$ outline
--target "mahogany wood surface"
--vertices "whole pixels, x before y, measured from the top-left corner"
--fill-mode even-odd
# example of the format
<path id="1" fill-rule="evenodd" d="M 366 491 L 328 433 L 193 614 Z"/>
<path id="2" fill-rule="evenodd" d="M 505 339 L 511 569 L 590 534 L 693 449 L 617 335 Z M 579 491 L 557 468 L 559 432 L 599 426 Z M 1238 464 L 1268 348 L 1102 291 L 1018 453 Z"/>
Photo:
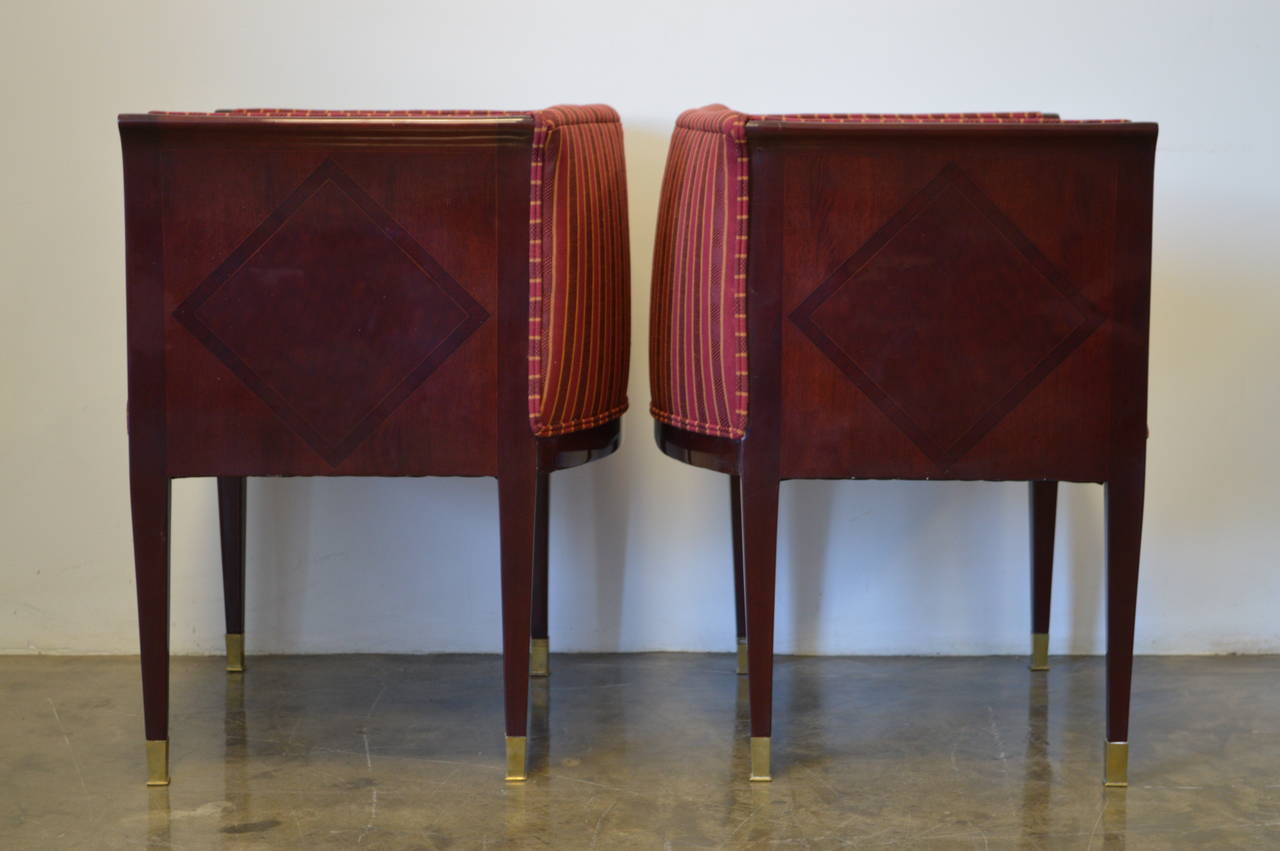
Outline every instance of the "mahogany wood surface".
<path id="1" fill-rule="evenodd" d="M 1029 498 L 1031 526 L 1031 603 L 1032 607 L 1031 630 L 1032 634 L 1045 634 L 1049 633 L 1058 487 L 1058 482 L 1029 482 Z"/>
<path id="2" fill-rule="evenodd" d="M 498 470 L 506 736 L 526 736 L 527 728 L 533 570 L 538 481 L 539 450 L 528 421 L 528 332 L 529 325 L 527 221 L 527 176 L 528 160 L 517 150 L 499 160 L 497 171 L 499 248 L 497 273 L 501 283 L 497 308 L 499 389 L 497 402 Z"/>
<path id="3" fill-rule="evenodd" d="M 244 634 L 246 528 L 246 479 L 242 477 L 219 477 L 217 481 L 220 525 L 220 533 L 226 629 L 227 634 Z"/>
<path id="4" fill-rule="evenodd" d="M 549 531 L 550 475 L 539 469 L 536 485 L 536 508 L 534 534 L 532 593 L 531 638 L 536 639 L 547 639 L 549 635 L 548 609 L 549 605 L 548 564 Z"/>
<path id="5" fill-rule="evenodd" d="M 1148 144 L 1128 146 L 1121 152 L 1118 179 L 1114 270 L 1116 285 L 1111 318 L 1117 330 L 1113 336 L 1110 470 L 1106 488 L 1107 610 L 1107 741 L 1128 742 L 1134 632 L 1145 491 L 1148 380 L 1154 127 Z"/>
<path id="6" fill-rule="evenodd" d="M 735 608 L 735 634 L 738 641 L 746 639 L 746 622 L 743 551 L 742 509 L 740 477 L 732 474 L 729 479 L 730 485 L 730 523 L 732 539 L 732 561 Z"/>
<path id="7" fill-rule="evenodd" d="M 740 469 L 744 536 L 743 543 L 747 620 L 750 726 L 752 738 L 770 737 L 772 725 L 772 676 L 778 504 L 781 478 L 780 451 L 784 436 L 782 359 L 777 356 L 782 344 L 782 304 L 779 283 L 783 270 L 783 253 L 776 248 L 783 234 L 786 209 L 781 170 L 786 160 L 770 149 L 752 153 L 750 171 L 752 191 L 747 280 L 750 414 L 747 436 L 742 442 Z"/>
<path id="8" fill-rule="evenodd" d="M 782 468 L 784 477 L 813 477 L 839 472 L 860 477 L 1104 481 L 1108 473 L 1113 339 L 1119 326 L 1107 322 L 1120 282 L 1112 276 L 1120 142 L 1105 147 L 1043 135 L 1026 138 L 987 136 L 988 144 L 880 137 L 829 145 L 819 156 L 803 150 L 787 156 L 785 185 L 788 226 L 783 244 L 784 375 Z"/>
<path id="9" fill-rule="evenodd" d="M 157 267 L 149 286 L 159 288 L 161 333 L 165 380 L 166 470 L 171 477 L 221 475 L 490 475 L 497 474 L 497 323 L 486 320 L 498 310 L 496 161 L 509 150 L 527 159 L 532 131 L 527 119 L 476 126 L 466 123 L 408 123 L 395 133 L 396 122 L 274 122 L 144 117 L 121 120 L 126 146 L 146 138 L 157 161 L 156 233 L 131 248 Z"/>
<path id="10" fill-rule="evenodd" d="M 123 156 L 125 173 L 126 265 L 127 282 L 126 303 L 129 405 L 127 413 L 132 520 L 146 739 L 152 741 L 168 739 L 170 535 L 171 484 L 166 464 L 164 324 L 162 274 L 158 248 L 162 242 L 161 214 L 162 182 L 160 149 L 154 137 L 135 135 L 122 126 Z"/>
<path id="11" fill-rule="evenodd" d="M 1117 433 L 1111 409 L 1122 364 L 1116 358 L 1121 336 L 1139 334 L 1145 347 L 1146 327 L 1125 326 L 1115 309 L 1126 298 L 1149 291 L 1149 280 L 1126 280 L 1119 273 L 1129 213 L 1121 194 L 1129 175 L 1145 172 L 1149 184 L 1155 140 L 1155 124 L 999 125 L 799 125 L 762 121 L 747 124 L 753 162 L 765 150 L 781 150 L 785 237 L 777 246 L 750 242 L 753 262 L 764 249 L 780 251 L 778 279 L 785 317 L 780 350 L 762 356 L 782 359 L 782 478 L 893 478 L 1106 481 Z M 657 440 L 666 453 L 709 469 L 738 472 L 734 442 L 662 426 Z M 752 180 L 752 218 L 762 186 Z"/>

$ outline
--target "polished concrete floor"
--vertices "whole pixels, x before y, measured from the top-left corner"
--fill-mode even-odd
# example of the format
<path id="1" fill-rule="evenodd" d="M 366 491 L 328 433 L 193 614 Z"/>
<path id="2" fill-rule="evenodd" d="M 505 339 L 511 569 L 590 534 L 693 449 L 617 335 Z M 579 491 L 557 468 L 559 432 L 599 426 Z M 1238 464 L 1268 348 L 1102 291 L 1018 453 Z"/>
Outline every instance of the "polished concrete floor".
<path id="1" fill-rule="evenodd" d="M 0 848 L 305 848 L 310 849 L 856 847 L 955 848 L 1280 848 L 1280 657 L 1142 657 L 1136 664 L 1129 789 L 1104 791 L 1101 785 L 1103 668 L 1100 658 L 1055 658 L 1048 674 L 1032 674 L 1018 658 L 779 658 L 775 684 L 774 783 L 748 783 L 745 688 L 729 655 L 642 654 L 554 656 L 552 679 L 534 682 L 529 782 L 503 782 L 501 667 L 497 656 L 355 656 L 251 657 L 246 675 L 226 675 L 218 658 L 173 660 L 172 778 L 168 789 L 146 789 L 137 658 L 0 657 Z"/>

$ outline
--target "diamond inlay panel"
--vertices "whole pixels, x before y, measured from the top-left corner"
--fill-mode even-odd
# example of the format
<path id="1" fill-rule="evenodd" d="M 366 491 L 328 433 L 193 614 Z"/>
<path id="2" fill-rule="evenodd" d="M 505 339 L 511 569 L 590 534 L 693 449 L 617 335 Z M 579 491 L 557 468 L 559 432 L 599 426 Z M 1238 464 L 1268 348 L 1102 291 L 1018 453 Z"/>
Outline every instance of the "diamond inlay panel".
<path id="1" fill-rule="evenodd" d="M 332 466 L 341 462 L 487 318 L 487 313 L 389 215 L 332 162 L 326 160 L 175 312 L 175 316 Z"/>
<path id="2" fill-rule="evenodd" d="M 958 460 L 1019 403 L 1101 323 L 1101 315 L 954 164 L 945 169 L 792 313 L 792 321 L 935 462 L 944 468 Z"/>

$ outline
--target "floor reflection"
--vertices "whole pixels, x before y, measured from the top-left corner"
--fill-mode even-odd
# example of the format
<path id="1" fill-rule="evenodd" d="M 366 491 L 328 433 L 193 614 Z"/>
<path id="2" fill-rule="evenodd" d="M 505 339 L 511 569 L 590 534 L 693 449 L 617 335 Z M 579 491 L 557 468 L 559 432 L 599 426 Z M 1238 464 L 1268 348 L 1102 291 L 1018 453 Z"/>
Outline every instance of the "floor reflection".
<path id="1" fill-rule="evenodd" d="M 232 831 L 239 821 L 238 814 L 250 812 L 248 772 L 249 760 L 248 744 L 249 734 L 245 706 L 245 672 L 226 672 L 225 677 L 225 687 L 223 729 L 224 736 L 223 787 L 223 799 L 228 802 L 237 802 L 239 806 L 225 806 L 222 811 L 222 831 Z"/>
<path id="2" fill-rule="evenodd" d="M 1121 851 L 1125 848 L 1128 826 L 1128 789 L 1124 787 L 1105 788 L 1101 821 L 1102 835 L 1102 845 L 1107 849 L 1117 849 Z"/>
<path id="3" fill-rule="evenodd" d="M 171 816 L 169 791 L 167 787 L 152 787 L 147 790 L 148 803 L 147 814 L 147 847 L 168 848 L 172 847 Z"/>
<path id="4" fill-rule="evenodd" d="M 1049 755 L 1049 673 L 1028 671 L 1026 748 L 1023 766 L 1021 820 L 1024 835 L 1045 831 L 1049 828 L 1052 799 L 1052 780 L 1053 770 Z"/>
<path id="5" fill-rule="evenodd" d="M 532 774 L 546 774 L 550 764 L 551 738 L 550 732 L 551 696 L 551 682 L 550 677 L 531 678 L 530 689 L 530 715 L 527 748 L 528 771 Z"/>
<path id="6" fill-rule="evenodd" d="M 306 849 L 372 847 L 734 847 L 738 845 L 1073 848 L 1157 848 L 1280 847 L 1274 792 L 1280 780 L 1280 658 L 1141 658 L 1136 666 L 1133 711 L 1139 738 L 1128 789 L 1102 790 L 1101 739 L 1104 684 L 1102 659 L 1056 658 L 1052 672 L 1032 674 L 1012 659 L 779 658 L 776 674 L 772 783 L 749 783 L 749 678 L 735 675 L 731 654 L 558 655 L 551 679 L 531 683 L 529 782 L 504 782 L 502 676 L 497 656 L 258 657 L 246 675 L 227 676 L 219 659 L 173 659 L 172 786 L 146 788 L 136 659 L 0 659 L 0 848 L 266 847 Z"/>

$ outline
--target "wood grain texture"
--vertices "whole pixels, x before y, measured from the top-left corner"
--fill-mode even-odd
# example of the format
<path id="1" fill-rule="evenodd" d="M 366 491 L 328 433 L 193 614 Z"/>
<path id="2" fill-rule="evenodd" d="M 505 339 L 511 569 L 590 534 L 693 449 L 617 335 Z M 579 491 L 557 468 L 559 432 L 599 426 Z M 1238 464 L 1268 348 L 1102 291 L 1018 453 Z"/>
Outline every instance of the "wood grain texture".
<path id="1" fill-rule="evenodd" d="M 497 300 L 494 161 L 503 146 L 520 149 L 519 141 L 434 145 L 420 151 L 293 149 L 287 134 L 273 150 L 178 145 L 167 153 L 163 256 L 166 306 L 167 418 L 170 435 L 169 475 L 492 475 L 496 473 L 496 330 L 491 320 Z"/>
<path id="2" fill-rule="evenodd" d="M 1117 331 L 1112 338 L 1112 349 L 1110 473 L 1106 488 L 1107 610 L 1107 741 L 1128 742 L 1134 633 L 1145 492 L 1150 306 L 1151 238 L 1154 137 L 1150 146 L 1137 141 L 1125 146 L 1120 153 L 1115 240 L 1115 297 L 1112 308 Z"/>
<path id="3" fill-rule="evenodd" d="M 247 483 L 245 477 L 219 477 L 217 482 L 226 633 L 244 635 L 246 533 Z"/>
<path id="4" fill-rule="evenodd" d="M 526 736 L 528 716 L 529 659 L 539 464 L 538 442 L 529 426 L 527 362 L 530 302 L 521 281 L 527 281 L 527 195 L 517 191 L 526 163 L 517 151 L 510 151 L 497 162 L 497 254 L 500 298 L 497 311 L 499 382 L 497 416 L 503 655 L 506 736 Z"/>
<path id="5" fill-rule="evenodd" d="M 1118 392 L 1116 353 L 1121 340 L 1146 347 L 1147 326 L 1136 327 L 1116 309 L 1126 300 L 1149 293 L 1149 277 L 1125 280 L 1120 264 L 1135 217 L 1120 195 L 1133 169 L 1150 179 L 1155 140 L 1155 125 L 791 125 L 755 121 L 746 127 L 754 158 L 763 145 L 778 151 L 784 221 L 777 265 L 784 320 L 781 346 L 782 478 L 894 478 L 1107 481 L 1117 439 L 1113 403 L 1134 404 L 1133 388 Z M 662 450 L 684 461 L 728 473 L 739 470 L 732 442 L 659 426 L 656 433 Z M 1135 216 L 1146 229 L 1148 265 L 1150 216 Z M 752 242 L 752 261 L 763 247 Z"/>
<path id="6" fill-rule="evenodd" d="M 1029 482 L 1029 496 L 1031 536 L 1031 634 L 1045 634 L 1049 633 L 1051 606 L 1054 550 L 1058 489 L 1058 482 Z"/>
<path id="7" fill-rule="evenodd" d="M 741 469 L 744 575 L 747 627 L 751 737 L 770 737 L 772 724 L 772 675 L 778 503 L 781 478 L 780 451 L 784 437 L 785 419 L 781 406 L 782 361 L 779 356 L 783 319 L 780 287 L 783 253 L 777 249 L 782 237 L 786 201 L 780 176 L 786 161 L 768 146 L 760 146 L 751 156 L 752 195 L 749 243 L 753 246 L 747 269 L 749 387 L 752 401 L 746 434 L 742 441 Z"/>
<path id="8" fill-rule="evenodd" d="M 488 319 L 488 312 L 415 240 L 331 158 L 327 158 L 174 310 L 174 317 L 331 466 L 337 466 L 357 448 Z"/>
<path id="9" fill-rule="evenodd" d="M 549 532 L 550 476 L 547 472 L 539 470 L 536 481 L 532 591 L 531 639 L 549 639 Z"/>
<path id="10" fill-rule="evenodd" d="M 146 115 L 120 117 L 122 138 L 148 144 L 157 157 L 153 226 L 132 236 L 130 263 L 149 263 L 162 303 L 158 344 L 163 352 L 165 461 L 170 477 L 222 475 L 497 475 L 497 331 L 496 161 L 506 151 L 529 157 L 533 129 L 527 117 L 462 122 L 397 120 L 278 121 Z M 607 455 L 618 445 L 616 421 L 538 444 L 546 469 L 558 469 Z"/>
<path id="11" fill-rule="evenodd" d="M 746 639 L 746 622 L 743 547 L 741 483 L 739 475 L 731 475 L 729 479 L 730 503 L 730 526 L 732 538 L 732 564 L 735 611 L 735 635 L 738 642 Z"/>
<path id="12" fill-rule="evenodd" d="M 791 313 L 791 321 L 942 472 L 967 453 L 1091 335 L 1102 320 L 1096 309 L 974 183 L 954 161 L 946 165 Z"/>
<path id="13" fill-rule="evenodd" d="M 171 484 L 167 474 L 167 447 L 165 417 L 164 307 L 162 293 L 162 272 L 156 247 L 161 239 L 162 167 L 160 147 L 149 137 L 122 127 L 125 172 L 126 274 L 128 284 L 126 299 L 129 404 L 128 415 L 130 489 L 146 739 L 152 741 L 168 739 L 170 553 L 169 549 Z"/>
<path id="14" fill-rule="evenodd" d="M 819 154 L 803 147 L 789 155 L 784 179 L 789 224 L 783 251 L 784 326 L 783 359 L 783 476 L 788 477 L 928 478 L 1102 481 L 1107 475 L 1111 393 L 1109 354 L 1115 323 L 1105 323 L 1115 290 L 1112 276 L 1118 160 L 1093 144 L 1078 147 L 1048 135 L 1008 138 L 986 133 L 986 144 L 940 144 L 937 139 L 846 139 Z M 813 341 L 826 328 L 826 347 Z"/>

